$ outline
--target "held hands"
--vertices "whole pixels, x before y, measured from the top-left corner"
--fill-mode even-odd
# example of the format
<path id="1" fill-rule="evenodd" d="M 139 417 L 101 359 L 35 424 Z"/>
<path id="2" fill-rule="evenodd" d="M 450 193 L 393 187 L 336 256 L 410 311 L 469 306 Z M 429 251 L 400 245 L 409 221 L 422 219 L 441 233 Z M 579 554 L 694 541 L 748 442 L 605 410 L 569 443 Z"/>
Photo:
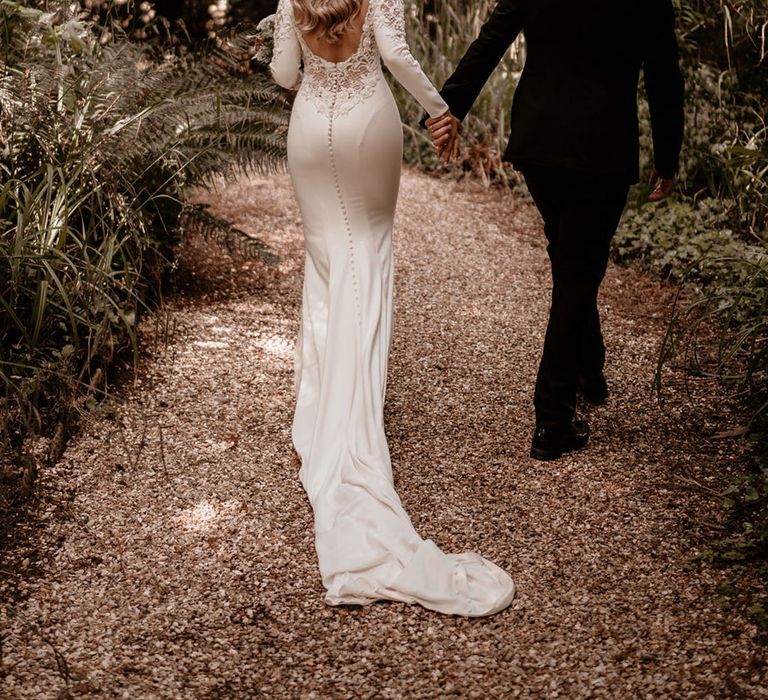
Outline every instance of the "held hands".
<path id="1" fill-rule="evenodd" d="M 463 126 L 461 122 L 457 117 L 453 116 L 449 110 L 441 116 L 429 118 L 425 123 L 429 129 L 433 139 L 433 145 L 436 149 L 441 160 L 446 163 L 458 157 L 459 153 L 460 134 L 463 133 Z"/>
<path id="2" fill-rule="evenodd" d="M 667 198 L 671 193 L 674 187 L 675 182 L 674 179 L 667 179 L 660 176 L 658 172 L 654 169 L 651 176 L 649 185 L 652 187 L 652 191 L 649 197 L 649 201 L 654 202 L 660 202 Z"/>

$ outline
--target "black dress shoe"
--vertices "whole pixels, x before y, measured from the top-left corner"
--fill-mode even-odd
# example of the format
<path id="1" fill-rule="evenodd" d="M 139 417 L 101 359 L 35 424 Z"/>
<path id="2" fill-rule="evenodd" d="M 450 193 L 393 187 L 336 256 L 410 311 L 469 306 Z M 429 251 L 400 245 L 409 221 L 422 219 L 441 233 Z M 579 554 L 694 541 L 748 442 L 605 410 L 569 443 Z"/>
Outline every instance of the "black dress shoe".
<path id="1" fill-rule="evenodd" d="M 589 438 L 589 427 L 585 421 L 576 420 L 571 422 L 567 427 L 559 428 L 537 427 L 534 434 L 530 454 L 532 458 L 542 461 L 548 461 L 557 459 L 570 452 L 582 449 L 586 446 Z"/>
<path id="2" fill-rule="evenodd" d="M 583 398 L 589 403 L 595 405 L 602 405 L 606 403 L 609 393 L 607 383 L 603 372 L 598 372 L 600 373 L 587 375 L 580 375 L 579 380 L 579 391 Z"/>

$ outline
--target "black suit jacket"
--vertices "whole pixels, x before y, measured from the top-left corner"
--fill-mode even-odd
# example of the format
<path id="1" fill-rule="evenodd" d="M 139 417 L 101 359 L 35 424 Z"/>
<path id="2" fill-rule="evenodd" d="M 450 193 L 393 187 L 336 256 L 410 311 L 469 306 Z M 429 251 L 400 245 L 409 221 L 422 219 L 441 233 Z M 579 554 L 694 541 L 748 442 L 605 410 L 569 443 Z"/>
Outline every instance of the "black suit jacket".
<path id="1" fill-rule="evenodd" d="M 639 75 L 642 67 L 650 106 L 656 170 L 669 179 L 677 172 L 683 135 L 683 79 L 679 69 L 674 10 L 671 0 L 500 0 L 441 92 L 454 115 L 463 120 L 496 66 L 521 31 L 525 33 L 528 55 L 513 101 L 510 139 L 503 158 L 523 170 L 526 164 L 562 167 L 616 175 L 639 181 L 639 137 L 637 103 Z"/>

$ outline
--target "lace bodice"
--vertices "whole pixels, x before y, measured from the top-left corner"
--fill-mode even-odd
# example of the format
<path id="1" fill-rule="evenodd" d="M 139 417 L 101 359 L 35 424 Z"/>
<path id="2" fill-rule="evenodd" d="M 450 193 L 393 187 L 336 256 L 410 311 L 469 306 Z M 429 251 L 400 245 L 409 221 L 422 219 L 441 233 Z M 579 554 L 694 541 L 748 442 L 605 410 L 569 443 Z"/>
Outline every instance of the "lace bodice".
<path id="1" fill-rule="evenodd" d="M 296 25 L 292 0 L 279 0 L 275 23 L 274 53 L 270 66 L 274 79 L 285 88 L 294 88 L 301 79 L 300 91 L 321 114 L 344 114 L 372 95 L 382 77 L 381 64 L 382 59 L 392 73 L 432 116 L 443 114 L 449 107 L 428 79 L 411 53 L 407 44 L 402 0 L 370 0 L 357 51 L 346 60 L 336 63 L 320 57 L 310 49 Z M 300 70 L 303 63 L 303 78 Z"/>
<path id="2" fill-rule="evenodd" d="M 343 62 L 334 63 L 314 54 L 298 30 L 297 34 L 302 50 L 304 69 L 303 88 L 310 100 L 322 114 L 327 112 L 331 104 L 335 104 L 335 110 L 337 114 L 345 113 L 370 96 L 376 87 L 380 71 L 380 57 L 371 25 L 371 13 L 369 8 L 363 27 L 359 46 L 356 52 Z"/>

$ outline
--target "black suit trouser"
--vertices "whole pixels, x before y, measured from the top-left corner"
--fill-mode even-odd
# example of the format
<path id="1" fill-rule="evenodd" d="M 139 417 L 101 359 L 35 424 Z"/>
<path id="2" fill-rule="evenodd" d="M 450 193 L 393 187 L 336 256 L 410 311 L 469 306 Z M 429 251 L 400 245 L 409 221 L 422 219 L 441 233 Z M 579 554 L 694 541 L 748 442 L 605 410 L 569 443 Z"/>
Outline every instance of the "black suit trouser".
<path id="1" fill-rule="evenodd" d="M 629 188 L 629 181 L 619 177 L 564 169 L 528 166 L 521 167 L 529 190 L 544 220 L 553 280 L 550 315 L 534 395 L 537 426 L 560 427 L 568 424 L 574 417 L 579 376 L 602 373 L 605 362 L 605 350 L 597 302 L 599 288 L 607 269 L 610 245 L 625 207 Z"/>

